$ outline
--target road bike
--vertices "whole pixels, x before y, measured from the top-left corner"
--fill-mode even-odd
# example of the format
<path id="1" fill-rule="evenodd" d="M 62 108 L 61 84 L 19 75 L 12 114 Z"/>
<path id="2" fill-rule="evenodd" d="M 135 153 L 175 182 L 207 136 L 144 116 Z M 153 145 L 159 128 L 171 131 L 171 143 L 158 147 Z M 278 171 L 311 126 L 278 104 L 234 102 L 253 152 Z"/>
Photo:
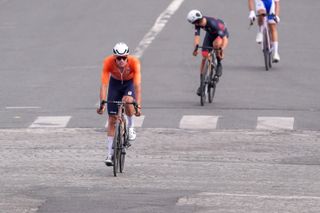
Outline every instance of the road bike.
<path id="1" fill-rule="evenodd" d="M 127 148 L 131 145 L 129 141 L 127 122 L 125 116 L 125 105 L 128 104 L 133 104 L 133 107 L 134 105 L 136 112 L 138 107 L 138 106 L 136 102 L 127 103 L 122 101 L 104 101 L 104 103 L 118 104 L 118 111 L 117 118 L 115 126 L 115 132 L 113 144 L 112 149 L 113 147 L 113 155 L 112 159 L 113 163 L 113 173 L 116 177 L 118 172 L 122 173 L 124 170 L 126 152 L 126 148 Z"/>
<path id="2" fill-rule="evenodd" d="M 200 48 L 209 50 L 209 57 L 206 58 L 204 66 L 202 71 L 200 74 L 200 103 L 202 107 L 206 101 L 206 94 L 208 97 L 208 103 L 212 103 L 215 94 L 216 88 L 217 82 L 218 84 L 219 78 L 217 74 L 216 76 L 217 68 L 217 60 L 215 52 L 213 47 L 207 47 L 197 46 L 196 49 Z"/>
<path id="3" fill-rule="evenodd" d="M 271 36 L 269 27 L 268 22 L 268 14 L 260 14 L 256 16 L 258 17 L 257 18 L 261 16 L 263 17 L 263 22 L 262 29 L 263 39 L 261 43 L 261 47 L 264 57 L 264 63 L 266 71 L 268 71 L 271 67 L 272 69 L 272 53 L 273 51 L 271 43 Z M 250 26 L 252 26 L 254 21 L 250 21 Z M 274 19 L 275 21 L 277 20 L 275 19 Z M 275 15 L 270 15 L 273 16 Z"/>

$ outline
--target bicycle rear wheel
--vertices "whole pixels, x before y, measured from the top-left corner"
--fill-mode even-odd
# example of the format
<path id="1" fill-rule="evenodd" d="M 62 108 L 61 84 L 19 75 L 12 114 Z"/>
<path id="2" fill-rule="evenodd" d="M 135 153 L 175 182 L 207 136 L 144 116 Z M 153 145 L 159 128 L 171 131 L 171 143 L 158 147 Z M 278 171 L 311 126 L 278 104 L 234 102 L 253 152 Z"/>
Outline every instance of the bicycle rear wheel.
<path id="1" fill-rule="evenodd" d="M 118 121 L 116 124 L 116 129 L 113 144 L 113 148 L 114 152 L 113 153 L 113 172 L 114 176 L 117 176 L 117 172 L 119 171 L 119 159 L 121 154 L 121 150 L 119 153 L 120 147 L 120 143 L 121 137 L 120 132 L 121 134 L 121 127 Z"/>

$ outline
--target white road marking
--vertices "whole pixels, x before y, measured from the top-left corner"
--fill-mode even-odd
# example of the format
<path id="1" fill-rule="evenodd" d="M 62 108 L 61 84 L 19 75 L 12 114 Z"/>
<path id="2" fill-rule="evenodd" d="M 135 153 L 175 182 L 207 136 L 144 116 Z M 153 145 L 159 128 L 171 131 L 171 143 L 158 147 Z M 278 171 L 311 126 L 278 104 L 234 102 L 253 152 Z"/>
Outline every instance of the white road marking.
<path id="1" fill-rule="evenodd" d="M 139 58 L 143 55 L 144 52 L 152 42 L 155 38 L 162 30 L 165 26 L 168 21 L 171 17 L 178 9 L 183 2 L 185 0 L 173 0 L 169 6 L 163 11 L 157 19 L 153 26 L 140 42 L 138 46 L 134 51 L 134 55 Z"/>
<path id="2" fill-rule="evenodd" d="M 138 117 L 134 116 L 134 127 L 142 127 L 145 116 L 144 117 L 143 115 Z M 108 126 L 108 118 L 105 124 L 105 128 L 109 127 Z"/>
<path id="3" fill-rule="evenodd" d="M 184 115 L 180 121 L 179 128 L 186 129 L 216 129 L 219 116 L 211 116 L 193 115 Z"/>
<path id="4" fill-rule="evenodd" d="M 288 130 L 293 130 L 294 122 L 294 118 L 292 117 L 258 117 L 257 122 L 257 126 L 256 128 L 260 130 L 281 130 L 279 129 Z"/>
<path id="5" fill-rule="evenodd" d="M 204 193 L 200 193 L 196 195 L 193 197 L 183 197 L 178 200 L 177 205 L 193 205 L 208 206 L 215 205 L 214 201 L 219 197 L 230 197 L 230 198 L 234 197 L 247 198 L 266 199 L 287 200 L 295 200 L 293 201 L 300 200 L 320 200 L 320 197 L 314 196 L 301 196 L 295 195 L 291 196 L 281 195 L 273 195 L 253 194 L 242 194 L 222 193 L 214 193 L 206 192 Z"/>
<path id="6" fill-rule="evenodd" d="M 39 109 L 42 107 L 34 106 L 8 106 L 4 108 L 8 109 Z"/>
<path id="7" fill-rule="evenodd" d="M 62 128 L 66 127 L 71 118 L 71 116 L 40 116 L 28 127 L 31 128 Z"/>

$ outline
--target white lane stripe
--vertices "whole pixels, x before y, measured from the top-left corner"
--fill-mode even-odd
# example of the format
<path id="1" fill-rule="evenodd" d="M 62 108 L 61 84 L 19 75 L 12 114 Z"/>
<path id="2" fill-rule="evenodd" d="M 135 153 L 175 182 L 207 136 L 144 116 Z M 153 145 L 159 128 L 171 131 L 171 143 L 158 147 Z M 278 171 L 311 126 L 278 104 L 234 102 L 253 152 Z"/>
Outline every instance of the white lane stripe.
<path id="1" fill-rule="evenodd" d="M 260 194 L 262 195 L 256 194 L 242 194 L 222 193 L 214 193 L 207 192 L 203 193 L 199 193 L 194 197 L 183 197 L 178 200 L 177 205 L 195 205 L 208 206 L 215 205 L 213 201 L 217 200 L 217 197 L 230 197 L 247 198 L 266 199 L 287 200 L 295 200 L 293 201 L 300 200 L 320 200 L 320 197 L 314 196 L 301 196 L 295 195 L 291 196 L 281 195 L 266 195 Z"/>
<path id="2" fill-rule="evenodd" d="M 216 129 L 219 116 L 210 116 L 192 115 L 186 115 L 188 116 L 183 116 L 181 120 L 180 121 L 179 128 L 186 129 Z"/>
<path id="3" fill-rule="evenodd" d="M 294 125 L 294 118 L 292 117 L 258 117 L 257 122 L 257 129 L 266 130 L 277 130 L 281 129 L 286 130 L 292 130 Z"/>
<path id="4" fill-rule="evenodd" d="M 42 107 L 34 106 L 7 106 L 6 109 L 39 109 Z"/>
<path id="5" fill-rule="evenodd" d="M 145 116 L 140 116 L 138 117 L 134 116 L 134 127 L 142 127 L 144 120 Z M 108 119 L 105 124 L 105 128 L 109 127 L 108 126 Z"/>
<path id="6" fill-rule="evenodd" d="M 71 118 L 71 116 L 40 116 L 28 127 L 31 128 L 62 128 L 66 127 Z"/>
<path id="7" fill-rule="evenodd" d="M 163 29 L 170 18 L 177 10 L 183 2 L 185 0 L 173 0 L 169 6 L 163 11 L 157 19 L 153 26 L 140 42 L 138 46 L 134 51 L 134 55 L 139 58 L 143 55 L 144 52 L 152 42 L 155 38 L 161 31 Z"/>

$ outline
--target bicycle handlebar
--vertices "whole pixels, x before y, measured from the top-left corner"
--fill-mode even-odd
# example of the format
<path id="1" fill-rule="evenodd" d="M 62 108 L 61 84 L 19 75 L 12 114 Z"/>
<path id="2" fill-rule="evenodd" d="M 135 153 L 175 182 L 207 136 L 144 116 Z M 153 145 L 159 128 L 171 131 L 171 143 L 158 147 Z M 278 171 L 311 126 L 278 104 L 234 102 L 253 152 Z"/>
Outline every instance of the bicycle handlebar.
<path id="1" fill-rule="evenodd" d="M 123 104 L 132 104 L 134 107 L 139 108 L 141 108 L 137 106 L 139 105 L 134 101 L 135 102 L 131 102 L 117 101 L 106 101 L 104 100 L 100 103 L 103 104 L 107 104 L 108 103 L 120 105 Z"/>
<path id="2" fill-rule="evenodd" d="M 202 49 L 209 49 L 210 51 L 217 50 L 221 50 L 221 48 L 216 49 L 218 48 L 214 48 L 210 46 L 200 46 L 198 45 L 196 46 L 194 51 L 198 50 L 199 48 Z"/>
<path id="3" fill-rule="evenodd" d="M 261 17 L 262 16 L 263 17 L 271 15 L 273 16 L 273 20 L 277 23 L 278 23 L 276 17 L 276 15 L 274 14 L 257 14 L 256 17 Z M 254 18 L 254 20 L 250 20 L 250 26 L 252 26 L 255 20 Z"/>

